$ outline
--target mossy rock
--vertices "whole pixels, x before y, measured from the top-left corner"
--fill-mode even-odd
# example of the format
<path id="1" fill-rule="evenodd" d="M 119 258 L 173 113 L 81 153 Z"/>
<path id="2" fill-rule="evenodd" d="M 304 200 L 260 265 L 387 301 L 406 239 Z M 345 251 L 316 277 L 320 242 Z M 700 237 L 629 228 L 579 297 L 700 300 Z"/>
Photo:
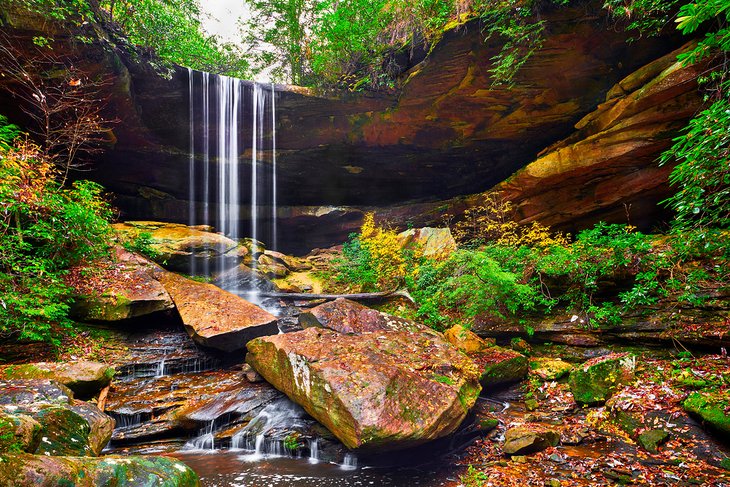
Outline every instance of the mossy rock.
<path id="1" fill-rule="evenodd" d="M 622 353 L 618 354 L 611 354 L 589 360 L 572 371 L 569 381 L 570 388 L 576 402 L 583 405 L 596 405 L 604 403 L 622 386 L 629 383 L 635 377 L 635 368 L 636 356 L 629 353 Z"/>
<path id="2" fill-rule="evenodd" d="M 643 448 L 652 453 L 658 453 L 658 447 L 669 439 L 670 435 L 668 432 L 662 429 L 653 429 L 641 433 L 638 437 L 638 442 Z"/>
<path id="3" fill-rule="evenodd" d="M 78 413 L 64 407 L 50 405 L 35 412 L 34 417 L 41 425 L 40 435 L 41 439 L 34 453 L 39 454 L 55 456 L 71 455 L 76 456 L 93 456 L 94 452 L 89 442 L 91 427 L 88 421 Z"/>
<path id="4" fill-rule="evenodd" d="M 534 358 L 530 360 L 530 373 L 537 376 L 546 381 L 558 380 L 568 375 L 574 368 L 572 364 L 556 358 Z"/>
<path id="5" fill-rule="evenodd" d="M 201 484 L 196 474 L 182 462 L 171 458 L 147 456 L 108 456 L 101 458 L 94 458 L 16 454 L 0 456 L 0 479 L 15 487 L 105 487 L 109 486 L 128 487 L 197 487 Z"/>
<path id="6" fill-rule="evenodd" d="M 75 396 L 81 398 L 90 398 L 99 392 L 110 383 L 115 373 L 114 368 L 99 362 L 79 361 L 66 363 L 40 363 L 15 365 L 0 367 L 0 376 L 6 379 L 49 379 L 57 381 L 72 390 Z"/>
<path id="7" fill-rule="evenodd" d="M 29 452 L 34 451 L 39 445 L 41 428 L 40 424 L 30 416 L 23 414 L 12 414 L 0 413 L 0 452 L 24 451 Z"/>
<path id="8" fill-rule="evenodd" d="M 483 388 L 497 386 L 517 382 L 523 379 L 527 374 L 529 369 L 527 358 L 521 354 L 512 350 L 497 346 L 493 346 L 481 352 L 468 355 L 476 364 L 481 372 L 480 381 Z"/>
<path id="9" fill-rule="evenodd" d="M 726 434 L 730 434 L 730 415 L 727 411 L 730 404 L 730 399 L 727 394 L 722 394 L 718 392 L 708 393 L 696 392 L 687 397 L 683 404 L 684 409 L 689 413 L 698 417 L 707 425 L 714 430 Z"/>

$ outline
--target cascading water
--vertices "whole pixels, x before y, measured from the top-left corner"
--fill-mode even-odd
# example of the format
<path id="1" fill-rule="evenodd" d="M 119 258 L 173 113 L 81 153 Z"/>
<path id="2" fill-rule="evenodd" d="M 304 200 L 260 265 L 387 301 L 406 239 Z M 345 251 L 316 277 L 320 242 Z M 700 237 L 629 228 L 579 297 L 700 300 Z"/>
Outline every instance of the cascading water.
<path id="1" fill-rule="evenodd" d="M 276 249 L 278 236 L 277 224 L 276 111 L 276 92 L 273 83 L 269 87 L 256 83 L 250 84 L 239 79 L 188 70 L 189 80 L 190 153 L 189 162 L 189 222 L 191 226 L 203 224 L 214 226 L 216 230 L 233 239 L 252 238 L 252 256 L 260 251 L 258 241 L 264 242 L 269 249 Z M 224 259 L 220 259 L 214 269 L 207 267 L 198 270 L 191 258 L 191 268 L 194 274 L 209 275 L 214 270 L 220 274 L 224 272 Z M 228 289 L 247 294 L 250 300 L 258 301 L 257 289 Z M 239 226 L 248 205 L 250 227 L 248 232 Z M 244 155 L 250 149 L 250 174 L 243 171 Z M 250 113 L 250 124 L 246 124 L 245 113 Z M 243 134 L 249 131 L 251 135 L 250 140 Z M 211 144 L 211 139 L 218 143 Z"/>

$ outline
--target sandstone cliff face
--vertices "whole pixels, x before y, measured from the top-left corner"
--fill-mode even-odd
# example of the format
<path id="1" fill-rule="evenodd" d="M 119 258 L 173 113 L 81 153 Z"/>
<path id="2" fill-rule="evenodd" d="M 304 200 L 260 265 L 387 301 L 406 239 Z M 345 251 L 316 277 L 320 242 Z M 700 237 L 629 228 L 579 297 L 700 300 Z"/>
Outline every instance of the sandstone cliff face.
<path id="1" fill-rule="evenodd" d="M 521 223 L 537 221 L 555 228 L 574 232 L 600 221 L 631 223 L 646 231 L 666 219 L 665 209 L 658 203 L 672 193 L 667 178 L 673 167 L 669 164 L 659 167 L 657 157 L 671 145 L 671 140 L 702 105 L 696 79 L 703 70 L 703 66 L 684 66 L 677 61 L 677 55 L 690 47 L 690 43 L 647 64 L 620 81 L 610 89 L 604 102 L 578 122 L 572 134 L 542 151 L 537 159 L 491 190 L 502 192 L 503 197 L 513 202 L 517 210 L 516 219 Z M 444 213 L 458 217 L 467 208 L 480 205 L 483 200 L 483 192 L 434 203 L 389 208 L 382 213 L 380 218 L 398 220 L 409 219 L 418 225 L 440 222 Z"/>
<path id="2" fill-rule="evenodd" d="M 697 107 L 693 70 L 676 67 L 663 75 L 673 57 L 661 57 L 677 46 L 676 40 L 661 38 L 626 44 L 626 34 L 610 25 L 598 2 L 545 13 L 547 38 L 545 44 L 522 69 L 512 87 L 494 87 L 489 76 L 490 58 L 499 51 L 497 42 L 485 43 L 477 21 L 446 32 L 421 63 L 411 68 L 399 94 L 319 94 L 297 87 L 277 86 L 277 144 L 281 241 L 297 241 L 298 246 L 283 250 L 300 251 L 341 241 L 360 224 L 361 209 L 376 208 L 385 216 L 421 223 L 439 223 L 444 212 L 454 213 L 478 201 L 478 197 L 457 197 L 487 190 L 522 168 L 526 168 L 498 187 L 516 201 L 523 221 L 536 219 L 565 228 L 579 227 L 598 218 L 623 219 L 625 203 L 632 205 L 631 213 L 645 223 L 656 216 L 656 202 L 667 194 L 666 168 L 659 168 L 652 162 Z M 109 109 L 121 122 L 114 127 L 115 145 L 95 165 L 92 177 L 114 192 L 123 218 L 188 222 L 189 113 L 188 108 L 188 70 L 179 68 L 167 79 L 156 74 L 143 59 L 133 60 L 122 48 L 107 46 L 81 46 L 92 69 L 114 73 Z M 16 26 L 15 32 L 28 41 L 33 35 L 31 26 Z M 246 204 L 240 214 L 242 228 L 247 228 Z M 243 125 L 243 139 L 250 137 L 250 122 Z"/>

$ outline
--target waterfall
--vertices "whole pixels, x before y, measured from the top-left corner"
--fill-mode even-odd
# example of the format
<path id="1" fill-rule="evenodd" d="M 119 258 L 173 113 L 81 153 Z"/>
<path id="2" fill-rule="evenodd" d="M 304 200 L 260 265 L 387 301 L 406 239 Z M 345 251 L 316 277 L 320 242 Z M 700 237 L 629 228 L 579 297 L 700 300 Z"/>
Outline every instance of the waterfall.
<path id="1" fill-rule="evenodd" d="M 188 69 L 190 133 L 189 150 L 189 222 L 191 226 L 203 224 L 212 226 L 218 231 L 233 239 L 249 237 L 253 240 L 252 254 L 260 252 L 257 242 L 261 241 L 268 249 L 276 249 L 278 244 L 277 214 L 276 119 L 276 87 L 246 82 L 235 78 L 195 71 Z M 214 270 L 221 274 L 224 270 L 222 257 L 213 269 L 206 263 L 202 269 L 196 268 L 191 256 L 191 267 L 193 274 L 208 275 Z M 248 230 L 239 226 L 248 206 L 250 225 Z M 250 149 L 250 173 L 246 175 L 244 154 Z M 243 135 L 251 133 L 250 139 Z"/>

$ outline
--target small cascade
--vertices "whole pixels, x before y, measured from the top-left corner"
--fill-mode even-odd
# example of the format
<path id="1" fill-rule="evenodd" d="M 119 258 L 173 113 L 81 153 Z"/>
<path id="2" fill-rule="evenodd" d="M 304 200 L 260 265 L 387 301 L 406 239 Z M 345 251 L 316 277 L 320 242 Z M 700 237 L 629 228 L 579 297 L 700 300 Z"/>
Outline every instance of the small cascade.
<path id="1" fill-rule="evenodd" d="M 253 254 L 257 253 L 257 241 L 265 242 L 269 249 L 276 249 L 278 237 L 277 220 L 276 113 L 276 93 L 274 84 L 267 86 L 256 83 L 249 84 L 238 79 L 220 75 L 213 75 L 188 70 L 189 82 L 190 152 L 188 173 L 189 181 L 189 222 L 190 226 L 203 224 L 212 226 L 218 231 L 233 239 L 249 237 L 253 240 Z M 191 260 L 191 268 L 194 274 L 210 275 L 213 270 L 221 274 L 225 269 L 221 258 L 214 268 L 197 269 Z M 234 292 L 249 292 L 254 301 L 258 301 L 258 289 L 227 289 Z M 250 175 L 243 170 L 244 153 L 250 149 Z M 247 205 L 251 224 L 248 230 L 240 227 L 240 222 L 245 215 Z M 250 121 L 246 123 L 244 113 L 250 113 Z M 248 140 L 243 134 L 251 132 Z"/>
<path id="2" fill-rule="evenodd" d="M 166 359 L 163 357 L 161 361 L 158 363 L 155 375 L 156 378 L 164 377 L 166 375 L 165 372 L 165 365 Z"/>
<path id="3" fill-rule="evenodd" d="M 343 462 L 340 466 L 343 470 L 353 470 L 357 469 L 358 463 L 357 458 L 354 454 L 350 453 L 346 453 L 344 457 Z"/>
<path id="4" fill-rule="evenodd" d="M 273 402 L 265 407 L 240 431 L 233 436 L 231 448 L 253 452 L 247 459 L 252 461 L 273 456 L 294 456 L 290 450 L 285 446 L 285 438 L 301 421 L 306 415 L 302 408 L 286 399 Z"/>
<path id="5" fill-rule="evenodd" d="M 318 438 L 314 438 L 309 440 L 308 444 L 310 452 L 309 459 L 310 463 L 319 463 L 320 459 L 319 446 L 318 442 Z"/>
<path id="6" fill-rule="evenodd" d="M 115 420 L 115 428 L 120 429 L 128 429 L 137 427 L 150 420 L 152 416 L 151 414 L 139 413 L 125 414 L 121 413 L 110 412 L 106 413 Z"/>
<path id="7" fill-rule="evenodd" d="M 205 428 L 199 432 L 198 436 L 189 440 L 183 447 L 183 450 L 215 450 L 215 421 L 211 420 Z"/>

